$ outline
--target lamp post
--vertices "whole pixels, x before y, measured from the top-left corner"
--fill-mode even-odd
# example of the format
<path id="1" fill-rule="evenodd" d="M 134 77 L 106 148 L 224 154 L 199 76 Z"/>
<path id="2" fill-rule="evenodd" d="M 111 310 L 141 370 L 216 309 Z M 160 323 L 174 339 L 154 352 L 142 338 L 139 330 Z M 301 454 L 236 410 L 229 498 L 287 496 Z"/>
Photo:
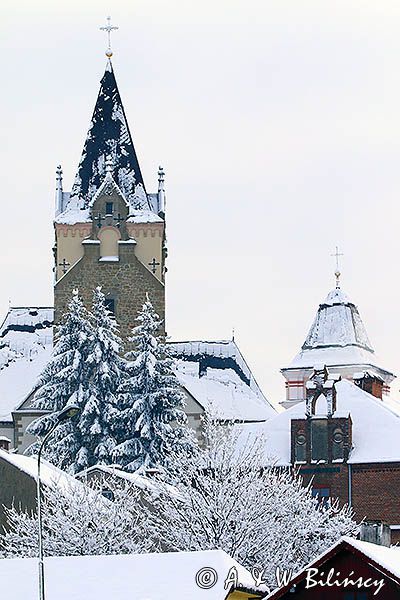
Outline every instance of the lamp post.
<path id="1" fill-rule="evenodd" d="M 71 405 L 66 407 L 57 414 L 55 421 L 53 425 L 44 438 L 40 445 L 37 458 L 38 462 L 37 467 L 37 498 L 38 520 L 39 571 L 39 600 L 45 600 L 44 577 L 43 543 L 42 520 L 41 493 L 41 481 L 40 474 L 41 458 L 42 452 L 48 440 L 59 424 L 74 417 L 80 412 L 80 407 L 73 405 Z"/>

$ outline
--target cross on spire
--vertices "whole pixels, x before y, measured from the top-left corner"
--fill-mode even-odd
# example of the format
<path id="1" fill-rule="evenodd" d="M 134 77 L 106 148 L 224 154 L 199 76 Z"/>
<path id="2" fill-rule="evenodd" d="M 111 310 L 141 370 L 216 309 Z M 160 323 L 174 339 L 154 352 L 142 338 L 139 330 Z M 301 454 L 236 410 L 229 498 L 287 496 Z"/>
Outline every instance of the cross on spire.
<path id="1" fill-rule="evenodd" d="M 100 27 L 99 29 L 106 32 L 107 34 L 108 44 L 106 52 L 106 56 L 110 59 L 112 57 L 113 53 L 111 47 L 111 33 L 113 30 L 117 30 L 119 28 L 116 26 L 112 26 L 111 23 L 111 18 L 109 15 L 107 18 L 107 25 Z"/>
<path id="2" fill-rule="evenodd" d="M 340 270 L 339 259 L 340 257 L 344 256 L 344 254 L 339 252 L 339 250 L 338 246 L 336 246 L 336 250 L 334 254 L 330 255 L 336 258 L 336 269 L 335 273 L 336 281 L 336 289 L 340 289 L 340 278 L 341 274 Z"/>

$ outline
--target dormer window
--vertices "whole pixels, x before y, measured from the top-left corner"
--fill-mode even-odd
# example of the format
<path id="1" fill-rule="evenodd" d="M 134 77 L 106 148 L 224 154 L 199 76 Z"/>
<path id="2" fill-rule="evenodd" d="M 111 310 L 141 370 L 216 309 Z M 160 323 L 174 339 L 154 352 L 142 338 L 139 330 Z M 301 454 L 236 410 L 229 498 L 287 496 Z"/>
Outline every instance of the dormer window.
<path id="1" fill-rule="evenodd" d="M 106 215 L 113 215 L 113 202 L 106 202 L 106 206 L 105 211 Z"/>

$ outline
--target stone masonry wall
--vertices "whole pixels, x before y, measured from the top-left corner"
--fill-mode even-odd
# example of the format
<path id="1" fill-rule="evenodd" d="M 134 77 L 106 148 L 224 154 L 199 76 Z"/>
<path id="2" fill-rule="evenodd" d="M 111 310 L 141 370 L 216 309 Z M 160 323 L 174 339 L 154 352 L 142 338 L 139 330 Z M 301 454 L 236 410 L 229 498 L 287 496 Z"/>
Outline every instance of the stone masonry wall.
<path id="1" fill-rule="evenodd" d="M 106 296 L 115 299 L 115 315 L 120 328 L 121 337 L 125 340 L 130 336 L 132 327 L 136 325 L 135 319 L 145 300 L 147 292 L 157 313 L 165 322 L 165 286 L 136 258 L 134 244 L 127 242 L 119 242 L 119 261 L 99 262 L 100 254 L 100 242 L 89 240 L 84 244 L 84 256 L 59 280 L 55 286 L 54 298 L 55 302 L 55 325 L 59 324 L 61 318 L 71 298 L 73 290 L 77 287 L 86 307 L 90 308 L 92 300 L 92 293 L 97 286 L 101 286 Z"/>

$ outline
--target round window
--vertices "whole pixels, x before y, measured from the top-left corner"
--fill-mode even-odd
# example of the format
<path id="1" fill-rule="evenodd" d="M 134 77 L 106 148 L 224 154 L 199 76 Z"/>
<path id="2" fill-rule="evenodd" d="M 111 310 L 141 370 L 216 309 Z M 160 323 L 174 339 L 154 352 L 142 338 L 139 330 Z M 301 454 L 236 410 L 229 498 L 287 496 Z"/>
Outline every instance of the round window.
<path id="1" fill-rule="evenodd" d="M 343 442 L 343 433 L 340 429 L 336 429 L 333 434 L 333 439 L 335 443 L 339 444 Z"/>
<path id="2" fill-rule="evenodd" d="M 303 432 L 299 432 L 297 435 L 296 440 L 297 444 L 300 445 L 304 445 L 306 442 L 306 437 L 304 433 Z"/>

